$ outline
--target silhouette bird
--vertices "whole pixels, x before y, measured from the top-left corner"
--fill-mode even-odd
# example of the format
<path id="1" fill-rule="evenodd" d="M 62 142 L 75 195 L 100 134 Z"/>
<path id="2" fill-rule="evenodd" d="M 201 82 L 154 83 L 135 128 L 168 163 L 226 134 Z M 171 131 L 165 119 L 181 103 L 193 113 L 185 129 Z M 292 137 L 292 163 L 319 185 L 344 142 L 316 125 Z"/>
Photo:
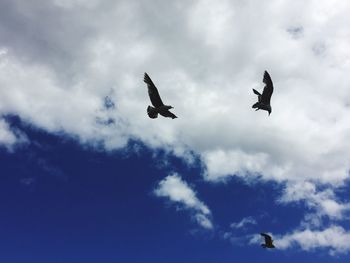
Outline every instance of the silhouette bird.
<path id="1" fill-rule="evenodd" d="M 264 237 L 264 239 L 265 243 L 260 245 L 263 247 L 264 248 L 275 248 L 274 244 L 273 246 L 273 241 L 271 236 L 265 233 L 260 233 L 260 235 Z"/>
<path id="2" fill-rule="evenodd" d="M 168 110 L 173 108 L 172 106 L 164 105 L 160 97 L 158 90 L 147 73 L 145 73 L 144 76 L 144 81 L 147 85 L 148 89 L 148 93 L 152 104 L 155 107 L 149 106 L 147 108 L 147 113 L 149 117 L 153 119 L 157 118 L 159 114 L 165 117 L 169 117 L 173 119 L 178 118 Z"/>
<path id="3" fill-rule="evenodd" d="M 259 110 L 259 109 L 268 111 L 270 116 L 272 109 L 270 103 L 271 98 L 273 91 L 273 83 L 269 74 L 266 70 L 264 73 L 263 81 L 265 84 L 265 86 L 262 94 L 261 94 L 257 91 L 254 88 L 253 91 L 257 96 L 258 94 L 258 102 L 255 103 L 252 107 L 252 108 L 256 108 L 256 111 Z"/>

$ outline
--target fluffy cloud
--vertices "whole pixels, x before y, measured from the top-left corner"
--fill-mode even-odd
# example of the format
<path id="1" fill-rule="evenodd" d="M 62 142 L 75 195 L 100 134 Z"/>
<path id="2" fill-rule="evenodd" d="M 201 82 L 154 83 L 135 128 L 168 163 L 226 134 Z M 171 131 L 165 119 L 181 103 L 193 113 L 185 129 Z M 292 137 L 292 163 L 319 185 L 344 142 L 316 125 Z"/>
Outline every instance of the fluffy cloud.
<path id="1" fill-rule="evenodd" d="M 348 87 L 350 80 L 350 37 L 348 31 L 350 3 L 340 0 L 310 1 L 306 3 L 292 0 L 263 2 L 258 0 L 248 1 L 207 0 L 189 1 L 98 1 L 34 0 L 29 3 L 18 0 L 3 0 L 0 12 L 0 115 L 15 114 L 32 125 L 54 133 L 62 133 L 76 138 L 82 142 L 113 149 L 124 147 L 130 138 L 140 140 L 149 147 L 165 149 L 189 160 L 189 152 L 195 152 L 203 162 L 203 175 L 209 182 L 226 180 L 232 176 L 239 176 L 246 179 L 255 178 L 287 183 L 284 202 L 297 202 L 302 199 L 321 212 L 339 220 L 348 205 L 337 200 L 334 189 L 349 179 L 350 156 L 350 95 Z M 158 87 L 164 102 L 175 107 L 174 112 L 179 118 L 175 120 L 165 119 L 149 120 L 145 112 L 149 101 L 142 77 L 144 71 L 148 72 Z M 250 108 L 256 99 L 251 88 L 262 89 L 262 74 L 265 69 L 269 70 L 275 85 L 275 92 L 272 98 L 273 113 L 269 118 L 265 112 L 255 112 Z M 300 199 L 288 198 L 290 192 L 294 191 L 293 185 L 312 184 L 311 194 L 301 194 Z M 1 139 L 10 142 L 14 137 L 6 125 L 0 124 Z M 106 96 L 114 103 L 115 107 L 105 107 Z M 318 185 L 327 185 L 328 190 L 319 190 Z"/>
<path id="2" fill-rule="evenodd" d="M 329 249 L 330 254 L 332 255 L 346 252 L 350 250 L 350 234 L 345 231 L 342 227 L 338 226 L 330 226 L 330 227 L 320 231 L 314 231 L 307 229 L 293 232 L 275 240 L 276 246 L 280 249 L 285 249 L 290 247 L 294 245 L 298 245 L 302 249 L 307 251 L 319 248 L 324 248 Z"/>
<path id="3" fill-rule="evenodd" d="M 302 7 L 293 1 L 261 3 L 257 1 L 195 1 L 185 4 L 180 1 L 169 3 L 159 2 L 95 1 L 89 5 L 79 1 L 36 1 L 29 5 L 19 1 L 6 1 L 2 10 L 0 33 L 3 37 L 1 57 L 1 96 L 4 100 L 0 112 L 17 114 L 25 120 L 52 132 L 63 132 L 75 136 L 85 142 L 100 142 L 108 149 L 123 147 L 129 138 L 138 138 L 151 147 L 165 147 L 179 155 L 189 150 L 198 153 L 205 165 L 205 177 L 209 180 L 221 180 L 233 175 L 246 176 L 260 176 L 268 180 L 311 180 L 338 185 L 348 178 L 350 140 L 348 120 L 350 97 L 348 91 L 350 59 L 346 22 L 348 18 L 346 10 L 350 10 L 350 5 L 337 1 L 329 6 L 325 0 L 322 5 L 312 0 Z M 175 106 L 174 112 L 181 118 L 174 121 L 166 119 L 149 120 L 144 112 L 149 100 L 141 77 L 144 71 L 148 72 L 158 86 L 165 103 Z M 262 74 L 265 69 L 269 70 L 276 86 L 273 98 L 273 113 L 269 118 L 262 112 L 253 112 L 249 106 L 257 99 L 250 89 L 262 87 Z M 115 102 L 116 108 L 109 111 L 103 108 L 103 100 L 107 95 Z"/>
<path id="4" fill-rule="evenodd" d="M 326 215 L 332 219 L 339 219 L 343 218 L 345 212 L 350 209 L 350 204 L 338 201 L 333 191 L 329 189 L 317 191 L 315 184 L 308 182 L 303 182 L 301 183 L 294 183 L 287 186 L 284 194 L 279 201 L 283 203 L 296 202 L 301 202 L 305 201 L 306 205 L 310 208 L 316 211 L 316 213 L 320 216 Z"/>
<path id="5" fill-rule="evenodd" d="M 201 201 L 197 198 L 196 194 L 192 188 L 176 174 L 168 176 L 160 182 L 158 186 L 154 191 L 155 195 L 159 197 L 167 197 L 173 202 L 177 203 L 181 205 L 185 208 L 194 211 L 194 217 L 197 222 L 203 227 L 207 229 L 213 228 L 213 226 L 210 217 L 211 217 L 211 213 L 208 207 Z"/>

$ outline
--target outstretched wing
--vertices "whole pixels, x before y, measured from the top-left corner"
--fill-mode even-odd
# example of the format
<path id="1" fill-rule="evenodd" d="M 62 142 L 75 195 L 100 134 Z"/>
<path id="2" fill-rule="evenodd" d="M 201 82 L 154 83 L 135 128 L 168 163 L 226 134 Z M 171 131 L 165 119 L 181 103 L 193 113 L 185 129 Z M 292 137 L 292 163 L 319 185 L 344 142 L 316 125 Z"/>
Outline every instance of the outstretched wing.
<path id="1" fill-rule="evenodd" d="M 262 102 L 261 101 L 261 98 L 262 96 L 259 92 L 254 89 L 253 88 L 253 92 L 257 95 L 258 95 L 258 103 Z M 253 108 L 254 108 L 254 107 L 253 106 Z"/>
<path id="2" fill-rule="evenodd" d="M 261 95 L 257 90 L 253 89 L 253 91 L 256 95 L 261 96 Z"/>
<path id="3" fill-rule="evenodd" d="M 148 93 L 151 101 L 154 107 L 156 107 L 156 108 L 164 105 L 161 99 L 157 89 L 156 87 L 146 72 L 144 75 L 144 81 L 147 85 L 148 89 Z"/>
<path id="4" fill-rule="evenodd" d="M 263 233 L 260 233 L 262 237 L 263 236 L 265 239 L 265 243 L 268 244 L 272 244 L 272 240 L 273 241 L 271 236 L 267 234 Z"/>
<path id="5" fill-rule="evenodd" d="M 265 84 L 265 86 L 262 95 L 261 99 L 262 103 L 266 104 L 270 104 L 270 100 L 273 92 L 273 83 L 269 74 L 266 70 L 264 73 L 263 81 Z"/>

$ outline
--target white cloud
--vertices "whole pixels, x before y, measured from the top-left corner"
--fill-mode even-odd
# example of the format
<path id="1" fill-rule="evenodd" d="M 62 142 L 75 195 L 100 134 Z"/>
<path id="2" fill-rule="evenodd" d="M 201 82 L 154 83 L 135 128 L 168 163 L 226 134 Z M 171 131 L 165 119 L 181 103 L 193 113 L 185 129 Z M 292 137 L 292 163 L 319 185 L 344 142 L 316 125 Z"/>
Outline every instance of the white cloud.
<path id="1" fill-rule="evenodd" d="M 234 175 L 245 177 L 260 175 L 267 180 L 310 180 L 338 185 L 348 178 L 350 140 L 348 120 L 350 100 L 348 91 L 350 58 L 347 46 L 350 37 L 346 34 L 349 4 L 338 1 L 324 1 L 322 5 L 314 0 L 302 5 L 292 1 L 262 3 L 258 1 L 195 1 L 185 4 L 178 0 L 169 3 L 134 1 L 96 1 L 88 5 L 79 0 L 70 2 L 54 0 L 45 2 L 37 1 L 29 5 L 19 1 L 7 1 L 2 10 L 0 34 L 6 41 L 2 42 L 1 63 L 1 95 L 5 102 L 0 107 L 0 112 L 17 114 L 25 120 L 52 132 L 61 131 L 77 137 L 83 142 L 98 142 L 110 149 L 123 147 L 130 138 L 140 139 L 150 147 L 163 147 L 181 156 L 189 150 L 199 154 L 205 165 L 205 178 L 211 181 L 221 180 Z M 149 101 L 142 78 L 143 71 L 148 72 L 158 87 L 165 102 L 174 106 L 179 119 L 174 121 L 166 119 L 149 120 L 145 112 Z M 251 88 L 262 88 L 262 72 L 269 69 L 275 84 L 275 93 L 272 98 L 273 112 L 269 118 L 264 112 L 255 112 L 250 108 L 256 99 Z M 103 109 L 103 98 L 108 95 L 115 101 L 116 109 L 108 111 Z M 303 28 L 303 35 L 295 39 L 289 28 Z M 324 46 L 323 56 L 312 53 L 315 46 Z M 115 120 L 111 125 L 101 125 L 101 120 Z"/>
<path id="2" fill-rule="evenodd" d="M 326 215 L 332 219 L 342 219 L 345 212 L 350 210 L 350 204 L 338 201 L 332 189 L 328 189 L 317 191 L 315 184 L 308 182 L 300 182 L 298 183 L 291 183 L 287 185 L 283 195 L 279 201 L 282 203 L 299 202 L 305 202 L 308 207 L 314 210 L 317 213 L 313 216 L 322 216 Z"/>
<path id="3" fill-rule="evenodd" d="M 8 125 L 4 120 L 0 120 L 0 144 L 10 145 L 15 143 L 16 141 L 16 136 L 13 134 L 8 126 Z"/>
<path id="4" fill-rule="evenodd" d="M 228 231 L 223 231 L 221 234 L 223 238 L 223 239 L 231 241 L 230 242 L 230 243 L 236 246 L 238 245 L 239 246 L 247 243 L 248 242 L 252 243 L 251 242 L 251 238 L 256 238 L 255 236 L 257 235 L 247 234 L 242 234 L 249 229 L 249 225 L 255 225 L 258 223 L 257 222 L 253 217 L 250 216 L 243 218 L 238 222 L 234 222 L 230 224 L 230 228 L 232 228 Z"/>
<path id="5" fill-rule="evenodd" d="M 2 119 L 0 119 L 0 146 L 4 146 L 7 150 L 12 151 L 14 146 L 17 144 L 19 144 L 27 142 L 27 138 L 26 137 L 23 133 L 18 130 L 11 130 L 11 129 L 6 121 Z"/>
<path id="6" fill-rule="evenodd" d="M 348 31 L 350 3 L 342 0 L 307 1 L 253 1 L 201 0 L 188 2 L 178 1 L 91 1 L 87 4 L 80 0 L 69 1 L 63 0 L 40 1 L 3 0 L 0 12 L 0 38 L 0 114 L 16 114 L 29 123 L 53 133 L 62 133 L 76 138 L 82 142 L 105 147 L 109 150 L 124 147 L 129 139 L 136 139 L 153 148 L 162 148 L 190 161 L 190 152 L 197 154 L 203 162 L 204 169 L 203 176 L 209 182 L 225 180 L 235 175 L 246 179 L 257 178 L 287 183 L 284 202 L 294 202 L 304 199 L 308 205 L 333 219 L 340 219 L 349 206 L 337 200 L 335 189 L 349 179 L 350 156 L 350 95 L 348 86 L 350 82 L 350 37 Z M 144 71 L 148 72 L 158 87 L 164 102 L 175 107 L 174 112 L 179 118 L 175 120 L 165 119 L 150 120 L 145 113 L 149 101 L 142 77 Z M 273 112 L 269 118 L 265 112 L 255 112 L 250 108 L 256 99 L 251 88 L 262 89 L 262 74 L 265 69 L 269 71 L 276 86 L 272 101 Z M 286 198 L 288 191 L 293 191 L 293 184 L 301 185 L 314 184 L 310 194 L 296 191 L 295 195 L 300 197 Z M 13 134 L 2 123 L 2 141 L 14 141 Z M 117 105 L 114 109 L 107 109 L 103 106 L 106 95 Z M 318 190 L 318 185 L 326 185 L 328 190 Z M 290 29 L 300 29 L 300 35 Z"/>
<path id="7" fill-rule="evenodd" d="M 210 218 L 211 217 L 211 213 L 208 207 L 201 201 L 197 198 L 196 194 L 192 188 L 176 174 L 168 176 L 160 182 L 158 186 L 154 191 L 155 195 L 159 197 L 167 197 L 173 202 L 183 205 L 187 209 L 194 211 L 195 214 L 194 217 L 199 224 L 203 227 L 207 229 L 214 228 Z"/>
<path id="8" fill-rule="evenodd" d="M 247 217 L 243 218 L 241 221 L 237 222 L 234 222 L 230 224 L 230 227 L 235 229 L 239 229 L 244 228 L 248 225 L 255 225 L 257 224 L 256 220 L 252 217 Z"/>
<path id="9" fill-rule="evenodd" d="M 10 113 L 19 115 L 23 119 L 47 130 L 51 132 L 63 132 L 69 135 L 76 136 L 83 142 L 90 141 L 92 143 L 102 141 L 107 148 L 118 147 L 124 146 L 127 140 L 122 134 L 124 129 L 121 126 L 122 118 L 118 117 L 115 111 L 104 109 L 103 104 L 103 97 L 99 98 L 94 93 L 89 91 L 89 84 L 81 82 L 75 84 L 69 87 L 63 87 L 56 81 L 54 72 L 48 68 L 38 65 L 29 65 L 20 61 L 11 55 L 3 54 L 0 58 L 0 85 L 8 88 L 0 90 L 0 96 L 2 100 L 0 107 L 0 111 L 4 114 Z M 107 126 L 102 123 L 110 118 L 115 122 Z M 108 95 L 106 90 L 104 96 Z"/>
<path id="10" fill-rule="evenodd" d="M 314 231 L 307 229 L 294 232 L 286 235 L 275 240 L 275 245 L 280 249 L 286 249 L 291 247 L 294 245 L 299 245 L 300 248 L 307 251 L 319 248 L 324 248 L 329 249 L 330 254 L 334 255 L 336 254 L 349 252 L 350 248 L 350 234 L 345 231 L 342 227 L 338 226 L 330 226 L 330 227 L 320 231 Z"/>

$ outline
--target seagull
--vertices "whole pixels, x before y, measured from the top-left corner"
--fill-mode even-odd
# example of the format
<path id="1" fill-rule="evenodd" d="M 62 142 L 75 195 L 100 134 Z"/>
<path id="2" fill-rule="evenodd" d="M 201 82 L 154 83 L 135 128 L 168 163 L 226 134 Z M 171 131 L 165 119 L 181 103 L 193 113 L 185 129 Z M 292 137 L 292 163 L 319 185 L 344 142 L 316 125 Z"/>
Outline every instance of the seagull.
<path id="1" fill-rule="evenodd" d="M 272 109 L 270 103 L 271 98 L 273 91 L 273 83 L 269 74 L 266 70 L 264 73 L 263 81 L 265 84 L 265 86 L 262 94 L 261 94 L 257 91 L 254 88 L 253 91 L 257 96 L 258 94 L 258 102 L 255 103 L 252 107 L 252 108 L 256 108 L 256 111 L 259 110 L 259 109 L 268 111 L 270 116 Z"/>
<path id="2" fill-rule="evenodd" d="M 144 81 L 147 85 L 148 89 L 148 93 L 152 104 L 155 107 L 149 106 L 147 108 L 147 113 L 149 117 L 153 119 L 157 118 L 159 114 L 165 117 L 169 117 L 173 119 L 178 118 L 168 110 L 173 108 L 172 106 L 164 105 L 161 99 L 158 91 L 156 87 L 147 73 L 144 73 Z"/>
<path id="3" fill-rule="evenodd" d="M 260 235 L 264 237 L 264 239 L 265 243 L 260 245 L 263 247 L 264 248 L 275 248 L 274 244 L 273 246 L 273 241 L 271 236 L 265 233 L 260 233 Z"/>

